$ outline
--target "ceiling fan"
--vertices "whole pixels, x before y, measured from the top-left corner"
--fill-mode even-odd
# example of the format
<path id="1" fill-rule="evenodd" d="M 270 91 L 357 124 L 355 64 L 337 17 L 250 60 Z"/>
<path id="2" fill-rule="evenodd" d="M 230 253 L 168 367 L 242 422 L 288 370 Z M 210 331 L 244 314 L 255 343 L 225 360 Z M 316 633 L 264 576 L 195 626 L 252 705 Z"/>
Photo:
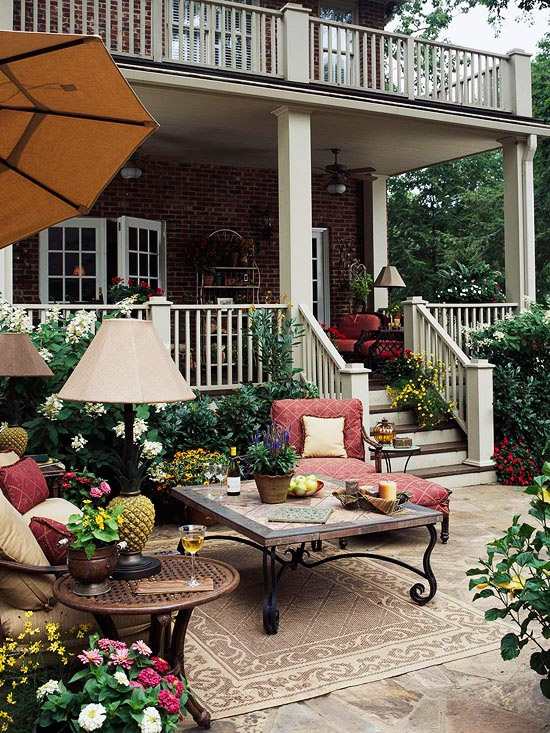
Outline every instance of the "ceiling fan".
<path id="1" fill-rule="evenodd" d="M 339 162 L 338 157 L 341 152 L 340 148 L 331 148 L 330 151 L 334 157 L 334 162 L 326 166 L 322 169 L 328 174 L 329 178 L 326 188 L 327 192 L 334 194 L 343 194 L 347 190 L 347 186 L 351 178 L 368 181 L 374 181 L 377 177 L 373 175 L 375 168 L 369 167 L 350 169 Z"/>

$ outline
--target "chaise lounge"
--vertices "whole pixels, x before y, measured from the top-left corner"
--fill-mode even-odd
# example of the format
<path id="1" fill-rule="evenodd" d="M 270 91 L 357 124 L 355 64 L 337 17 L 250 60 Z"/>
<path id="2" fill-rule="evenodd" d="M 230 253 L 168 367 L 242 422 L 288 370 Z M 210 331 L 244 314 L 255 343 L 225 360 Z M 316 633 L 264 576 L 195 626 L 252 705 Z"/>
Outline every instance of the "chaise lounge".
<path id="1" fill-rule="evenodd" d="M 296 472 L 306 474 L 316 473 L 340 480 L 354 479 L 363 482 L 376 481 L 381 473 L 381 458 L 375 451 L 381 446 L 367 435 L 363 423 L 363 405 L 359 399 L 344 400 L 330 399 L 288 399 L 275 401 L 272 406 L 272 419 L 278 425 L 288 431 L 290 442 L 302 457 L 304 447 L 303 416 L 326 418 L 344 417 L 344 444 L 347 457 L 343 458 L 330 457 L 300 458 Z M 400 473 L 384 473 L 384 477 L 395 481 L 399 491 L 409 493 L 412 503 L 440 511 L 444 514 L 441 531 L 441 541 L 446 544 L 449 536 L 449 505 L 450 491 L 437 484 L 410 474 Z M 369 445 L 375 452 L 375 462 L 369 461 L 365 445 Z"/>

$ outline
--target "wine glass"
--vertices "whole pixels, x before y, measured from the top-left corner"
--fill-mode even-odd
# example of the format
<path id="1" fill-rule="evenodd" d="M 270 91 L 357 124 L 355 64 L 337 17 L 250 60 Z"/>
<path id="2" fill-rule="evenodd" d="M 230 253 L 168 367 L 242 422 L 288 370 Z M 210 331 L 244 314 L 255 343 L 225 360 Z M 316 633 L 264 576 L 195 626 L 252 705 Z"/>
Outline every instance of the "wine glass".
<path id="1" fill-rule="evenodd" d="M 223 486 L 227 478 L 228 468 L 228 463 L 221 461 L 215 464 L 215 475 L 220 485 L 220 494 L 223 493 Z"/>
<path id="2" fill-rule="evenodd" d="M 208 461 L 205 466 L 204 471 L 204 476 L 206 480 L 209 488 L 212 481 L 216 474 L 215 463 L 211 461 Z M 215 498 L 215 495 L 209 491 L 208 496 L 210 498 Z"/>
<path id="3" fill-rule="evenodd" d="M 182 538 L 182 542 L 185 552 L 191 554 L 191 577 L 187 583 L 188 587 L 195 587 L 199 585 L 199 581 L 195 576 L 195 556 L 200 550 L 204 543 L 206 527 L 202 525 L 182 525 L 179 529 Z"/>

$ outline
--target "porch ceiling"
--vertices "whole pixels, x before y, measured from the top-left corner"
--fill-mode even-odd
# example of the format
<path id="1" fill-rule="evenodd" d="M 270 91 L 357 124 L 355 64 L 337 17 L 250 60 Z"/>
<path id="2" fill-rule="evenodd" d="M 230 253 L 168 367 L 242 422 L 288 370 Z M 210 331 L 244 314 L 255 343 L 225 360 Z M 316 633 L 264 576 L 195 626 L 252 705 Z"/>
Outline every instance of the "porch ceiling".
<path id="1" fill-rule="evenodd" d="M 279 104 L 265 99 L 246 99 L 233 95 L 214 94 L 135 83 L 132 85 L 146 106 L 160 124 L 160 128 L 143 148 L 148 154 L 187 162 L 261 168 L 277 168 L 277 140 L 276 119 L 271 113 Z M 341 162 L 352 168 L 373 166 L 379 174 L 391 175 L 499 147 L 497 140 L 503 133 L 488 129 L 473 129 L 454 124 L 388 114 L 328 110 L 312 110 L 312 161 L 314 167 L 322 167 L 332 160 L 329 147 L 342 148 Z"/>

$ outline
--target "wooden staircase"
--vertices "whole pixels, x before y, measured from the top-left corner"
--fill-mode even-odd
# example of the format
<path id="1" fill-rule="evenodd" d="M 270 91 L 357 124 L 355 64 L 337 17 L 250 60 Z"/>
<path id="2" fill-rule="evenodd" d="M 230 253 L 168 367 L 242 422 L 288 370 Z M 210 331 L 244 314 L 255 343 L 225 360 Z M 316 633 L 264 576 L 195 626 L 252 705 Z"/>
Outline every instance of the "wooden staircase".
<path id="1" fill-rule="evenodd" d="M 394 423 L 398 435 L 411 437 L 414 444 L 421 447 L 421 454 L 411 457 L 408 467 L 408 473 L 433 481 L 451 489 L 464 486 L 492 483 L 496 483 L 496 475 L 493 467 L 481 468 L 468 465 L 462 462 L 467 458 L 467 437 L 454 419 L 434 429 L 427 429 L 419 427 L 412 412 L 392 407 L 386 392 L 384 383 L 377 375 L 371 379 L 369 390 L 370 400 L 370 429 L 385 416 Z M 407 457 L 391 458 L 392 471 L 403 471 Z"/>

